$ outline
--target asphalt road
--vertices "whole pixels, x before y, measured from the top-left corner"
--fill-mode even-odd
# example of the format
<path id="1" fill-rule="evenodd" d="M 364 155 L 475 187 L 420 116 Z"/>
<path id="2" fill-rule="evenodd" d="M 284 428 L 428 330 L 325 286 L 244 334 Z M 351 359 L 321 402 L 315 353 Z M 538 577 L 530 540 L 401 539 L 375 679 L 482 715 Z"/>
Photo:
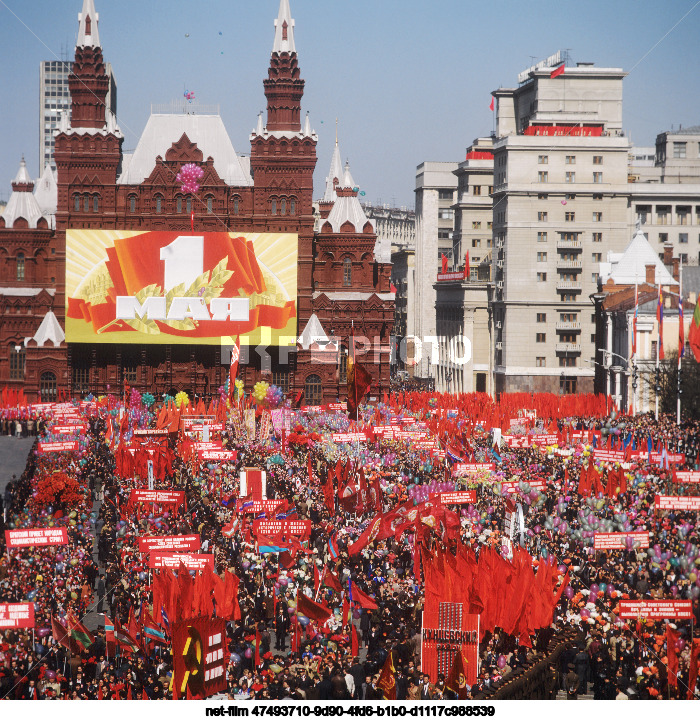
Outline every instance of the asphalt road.
<path id="1" fill-rule="evenodd" d="M 18 438 L 7 436 L 0 436 L 0 493 L 4 494 L 6 483 L 11 480 L 13 475 L 20 476 L 25 467 L 28 454 L 36 437 Z"/>

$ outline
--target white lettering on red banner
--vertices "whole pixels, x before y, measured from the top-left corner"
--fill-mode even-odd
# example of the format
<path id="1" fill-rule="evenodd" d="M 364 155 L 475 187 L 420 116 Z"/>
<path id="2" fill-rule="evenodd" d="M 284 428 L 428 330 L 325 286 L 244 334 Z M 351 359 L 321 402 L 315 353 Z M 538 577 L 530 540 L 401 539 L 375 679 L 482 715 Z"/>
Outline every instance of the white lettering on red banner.
<path id="1" fill-rule="evenodd" d="M 83 424 L 76 425 L 55 425 L 50 427 L 49 431 L 51 434 L 55 434 L 59 435 L 64 434 L 72 435 L 76 433 L 83 433 L 87 430 L 87 426 Z"/>
<path id="2" fill-rule="evenodd" d="M 437 282 L 457 281 L 462 281 L 465 277 L 465 271 L 453 271 L 455 272 L 439 273 L 437 275 Z"/>
<path id="3" fill-rule="evenodd" d="M 194 554 L 172 553 L 151 552 L 149 556 L 149 568 L 154 569 L 165 568 L 178 569 L 181 562 L 187 570 L 203 570 L 207 565 L 214 569 L 214 554 Z"/>
<path id="4" fill-rule="evenodd" d="M 439 499 L 442 504 L 461 504 L 476 503 L 476 490 L 467 490 L 469 491 L 449 492 L 444 492 L 439 494 Z"/>
<path id="5" fill-rule="evenodd" d="M 627 539 L 629 538 L 636 545 L 641 548 L 648 548 L 650 544 L 649 536 L 649 532 L 612 533 L 594 533 L 594 550 L 610 550 L 623 549 L 627 548 Z"/>
<path id="6" fill-rule="evenodd" d="M 35 612 L 33 603 L 0 603 L 0 629 L 17 628 L 35 628 Z"/>
<path id="7" fill-rule="evenodd" d="M 700 496 L 666 496 L 656 495 L 655 500 L 656 508 L 662 510 L 681 510 L 696 511 L 700 510 Z"/>
<path id="8" fill-rule="evenodd" d="M 452 477 L 463 477 L 480 473 L 481 472 L 490 472 L 495 471 L 495 463 L 457 463 L 452 466 Z"/>
<path id="9" fill-rule="evenodd" d="M 129 504 L 142 503 L 146 503 L 175 504 L 180 505 L 184 502 L 185 496 L 184 491 L 169 491 L 142 489 L 134 489 L 131 491 Z"/>
<path id="10" fill-rule="evenodd" d="M 5 531 L 6 544 L 8 548 L 32 546 L 59 545 L 64 545 L 68 543 L 67 528 L 37 528 L 35 529 L 17 529 Z"/>
<path id="11" fill-rule="evenodd" d="M 50 442 L 38 443 L 38 453 L 48 453 L 69 451 L 73 452 L 78 450 L 78 441 L 66 441 L 62 442 Z"/>
<path id="12" fill-rule="evenodd" d="M 257 501 L 246 501 L 239 499 L 236 502 L 236 511 L 238 512 L 254 514 L 265 513 L 275 513 L 284 503 L 284 501 L 270 499 L 266 499 Z"/>
<path id="13" fill-rule="evenodd" d="M 333 433 L 332 438 L 333 442 L 339 443 L 350 442 L 363 442 L 367 440 L 366 436 L 364 432 L 351 432 L 347 433 Z"/>
<path id="14" fill-rule="evenodd" d="M 557 434 L 540 434 L 536 435 L 532 435 L 530 439 L 533 444 L 550 446 L 558 443 L 558 438 Z"/>
<path id="15" fill-rule="evenodd" d="M 237 457 L 237 451 L 213 450 L 203 450 L 198 452 L 198 455 L 201 460 L 212 460 L 231 461 L 235 461 Z"/>
<path id="16" fill-rule="evenodd" d="M 623 462 L 625 459 L 625 451 L 619 451 L 603 449 L 596 449 L 594 452 L 594 458 L 596 461 L 609 462 Z"/>
<path id="17" fill-rule="evenodd" d="M 642 601 L 620 600 L 618 616 L 623 619 L 628 619 L 645 618 L 654 620 L 671 619 L 693 619 L 692 606 L 692 601 L 688 600 L 664 600 Z"/>
<path id="18" fill-rule="evenodd" d="M 529 448 L 529 438 L 526 436 L 518 436 L 504 435 L 502 438 L 506 443 L 509 448 Z"/>
<path id="19" fill-rule="evenodd" d="M 266 536 L 282 534 L 288 534 L 301 537 L 310 535 L 312 524 L 311 520 L 256 520 L 253 525 L 253 531 L 256 536 L 260 534 Z"/>
<path id="20" fill-rule="evenodd" d="M 168 536 L 140 537 L 138 539 L 139 553 L 145 553 L 158 550 L 183 551 L 188 551 L 199 550 L 201 547 L 201 539 L 199 534 L 190 534 L 192 535 Z"/>
<path id="21" fill-rule="evenodd" d="M 674 479 L 679 483 L 700 483 L 700 471 L 677 471 L 674 475 Z"/>
<path id="22" fill-rule="evenodd" d="M 169 429 L 135 429 L 133 433 L 134 436 L 165 436 L 169 435 Z"/>

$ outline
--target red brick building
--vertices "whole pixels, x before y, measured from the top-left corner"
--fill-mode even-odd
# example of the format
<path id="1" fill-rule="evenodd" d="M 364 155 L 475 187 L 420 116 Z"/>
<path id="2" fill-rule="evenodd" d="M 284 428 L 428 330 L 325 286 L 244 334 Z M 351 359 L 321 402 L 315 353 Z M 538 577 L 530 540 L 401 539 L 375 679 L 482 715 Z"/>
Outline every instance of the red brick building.
<path id="1" fill-rule="evenodd" d="M 73 395 L 114 392 L 128 385 L 159 395 L 184 390 L 196 396 L 213 396 L 228 374 L 226 347 L 207 345 L 65 343 L 66 231 L 79 229 L 196 231 L 233 231 L 243 233 L 295 233 L 298 238 L 297 300 L 297 349 L 242 348 L 241 376 L 249 389 L 261 377 L 296 395 L 304 389 L 307 404 L 343 399 L 344 357 L 351 329 L 373 342 L 364 359 L 375 381 L 372 393 L 389 389 L 389 346 L 394 308 L 388 257 L 379 250 L 374 226 L 364 215 L 348 168 L 340 175 L 337 149 L 320 218 L 313 211 L 313 186 L 317 138 L 301 108 L 305 81 L 301 78 L 288 0 L 281 0 L 268 74 L 262 85 L 268 102 L 266 123 L 261 115 L 251 136 L 250 158 L 237 156 L 218 113 L 152 113 L 134 152 L 125 155 L 117 119 L 105 106 L 109 86 L 93 0 L 84 0 L 70 85 L 71 117 L 64 117 L 55 139 L 56 176 L 47 169 L 36 190 L 22 161 L 7 208 L 0 217 L 0 386 L 23 387 L 28 398 L 54 398 L 59 390 Z M 175 178 L 185 163 L 196 163 L 204 172 L 197 195 L 185 194 Z"/>

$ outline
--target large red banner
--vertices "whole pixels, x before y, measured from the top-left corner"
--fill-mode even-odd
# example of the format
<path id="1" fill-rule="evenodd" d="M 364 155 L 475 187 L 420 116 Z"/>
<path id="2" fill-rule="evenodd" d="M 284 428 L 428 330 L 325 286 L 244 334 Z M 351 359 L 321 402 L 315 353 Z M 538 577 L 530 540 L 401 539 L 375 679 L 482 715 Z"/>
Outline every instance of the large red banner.
<path id="1" fill-rule="evenodd" d="M 179 506 L 183 504 L 185 499 L 185 491 L 171 491 L 140 489 L 133 489 L 130 495 L 129 504 L 142 503 L 175 504 Z"/>
<path id="2" fill-rule="evenodd" d="M 700 510 L 700 496 L 668 496 L 656 495 L 655 500 L 655 505 L 658 510 L 681 510 L 696 511 Z"/>
<path id="3" fill-rule="evenodd" d="M 627 548 L 627 538 L 631 539 L 633 543 L 638 544 L 640 548 L 648 548 L 650 544 L 648 532 L 612 533 L 594 533 L 594 550 L 614 550 Z"/>
<path id="4" fill-rule="evenodd" d="M 533 435 L 530 437 L 531 443 L 539 445 L 545 445 L 550 446 L 558 443 L 559 438 L 557 434 L 540 434 L 536 435 Z"/>
<path id="5" fill-rule="evenodd" d="M 133 436 L 168 436 L 170 432 L 169 429 L 134 429 Z"/>
<path id="6" fill-rule="evenodd" d="M 6 530 L 5 534 L 7 548 L 35 546 L 56 545 L 64 545 L 68 543 L 67 528 L 37 528 L 35 529 L 22 529 Z"/>
<path id="7" fill-rule="evenodd" d="M 190 534 L 192 535 L 138 537 L 139 553 L 146 553 L 159 550 L 184 551 L 200 550 L 201 546 L 201 539 L 199 534 Z"/>
<path id="8" fill-rule="evenodd" d="M 255 535 L 272 536 L 280 534 L 286 534 L 306 538 L 310 535 L 312 524 L 311 520 L 266 520 L 262 519 L 253 522 L 253 531 Z"/>
<path id="9" fill-rule="evenodd" d="M 55 425 L 50 427 L 49 431 L 51 434 L 62 435 L 72 435 L 76 433 L 83 433 L 87 431 L 87 426 L 84 424 L 77 424 L 73 425 Z"/>
<path id="10" fill-rule="evenodd" d="M 245 501 L 239 498 L 236 502 L 236 511 L 256 515 L 262 513 L 274 513 L 281 507 L 284 505 L 285 501 L 279 500 L 268 499 L 256 501 Z"/>
<path id="11" fill-rule="evenodd" d="M 594 452 L 594 458 L 596 461 L 609 462 L 616 462 L 620 463 L 625 461 L 625 451 L 618 451 L 603 449 L 596 449 Z"/>
<path id="12" fill-rule="evenodd" d="M 688 600 L 664 600 L 642 601 L 621 600 L 619 606 L 619 611 L 617 615 L 623 619 L 628 619 L 645 618 L 653 620 L 672 619 L 693 619 L 692 606 L 692 601 Z"/>
<path id="13" fill-rule="evenodd" d="M 152 551 L 149 556 L 149 568 L 154 569 L 165 568 L 178 569 L 181 562 L 187 570 L 202 570 L 207 566 L 214 570 L 214 554 L 192 554 L 169 552 Z"/>
<path id="14" fill-rule="evenodd" d="M 443 504 L 463 504 L 476 503 L 476 490 L 467 490 L 469 491 L 447 492 L 439 493 L 439 501 Z"/>
<path id="15" fill-rule="evenodd" d="M 213 449 L 211 450 L 202 450 L 198 451 L 198 457 L 202 460 L 234 461 L 237 459 L 237 451 L 230 451 Z"/>
<path id="16" fill-rule="evenodd" d="M 440 602 L 434 613 L 429 609 L 424 613 L 421 644 L 421 668 L 423 673 L 427 673 L 433 683 L 437 682 L 438 676 L 448 677 L 458 650 L 462 650 L 466 660 L 466 683 L 471 686 L 476 683 L 478 675 L 478 665 L 479 615 L 466 613 L 467 604 Z"/>
<path id="17" fill-rule="evenodd" d="M 452 477 L 463 477 L 477 474 L 481 472 L 488 472 L 495 471 L 495 463 L 457 463 L 452 466 Z"/>
<path id="18" fill-rule="evenodd" d="M 61 442 L 50 442 L 38 443 L 38 453 L 49 453 L 70 451 L 74 452 L 78 450 L 78 441 L 65 441 Z"/>
<path id="19" fill-rule="evenodd" d="M 215 617 L 198 617 L 174 623 L 172 628 L 173 666 L 173 699 L 203 699 L 226 690 L 227 686 L 226 670 L 229 656 L 227 649 L 226 620 Z"/>
<path id="20" fill-rule="evenodd" d="M 676 471 L 674 474 L 674 480 L 679 483 L 700 483 L 700 471 Z"/>
<path id="21" fill-rule="evenodd" d="M 348 433 L 333 433 L 332 438 L 333 442 L 337 443 L 354 442 L 365 442 L 367 439 L 365 432 L 350 432 Z"/>
<path id="22" fill-rule="evenodd" d="M 33 603 L 0 603 L 0 629 L 17 628 L 35 628 L 35 612 Z"/>

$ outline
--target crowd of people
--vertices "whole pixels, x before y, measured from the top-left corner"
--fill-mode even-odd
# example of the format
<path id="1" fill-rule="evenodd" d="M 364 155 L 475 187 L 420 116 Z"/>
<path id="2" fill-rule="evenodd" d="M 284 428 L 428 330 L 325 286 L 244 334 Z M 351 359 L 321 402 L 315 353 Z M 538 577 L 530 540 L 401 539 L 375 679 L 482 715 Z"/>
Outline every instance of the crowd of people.
<path id="1" fill-rule="evenodd" d="M 393 677 L 392 696 L 400 700 L 479 698 L 527 660 L 557 632 L 574 628 L 577 640 L 558 657 L 557 670 L 561 693 L 569 698 L 693 698 L 698 690 L 693 627 L 700 619 L 700 534 L 695 511 L 660 511 L 654 508 L 656 494 L 677 491 L 672 472 L 644 453 L 621 464 L 627 483 L 611 492 L 581 491 L 581 469 L 595 468 L 602 481 L 620 465 L 593 461 L 593 445 L 616 442 L 686 454 L 678 468 L 697 469 L 700 427 L 696 421 L 677 426 L 671 418 L 596 416 L 537 417 L 510 429 L 525 437 L 557 431 L 558 442 L 513 449 L 482 423 L 449 412 L 449 395 L 412 412 L 397 394 L 378 406 L 363 407 L 360 423 L 351 425 L 343 411 L 291 411 L 292 426 L 263 440 L 250 438 L 229 422 L 218 436 L 224 449 L 236 452 L 236 460 L 202 460 L 183 450 L 183 430 L 159 442 L 170 460 L 167 472 L 152 480 L 151 488 L 184 492 L 184 503 L 160 506 L 130 505 L 131 490 L 147 486 L 145 476 L 122 477 L 114 456 L 140 442 L 132 429 L 156 426 L 158 411 L 116 401 L 92 403 L 82 411 L 88 428 L 74 451 L 42 454 L 35 443 L 22 476 L 7 486 L 4 528 L 66 527 L 67 546 L 0 548 L 0 603 L 34 602 L 35 628 L 0 630 L 0 699 L 171 699 L 173 666 L 168 625 L 154 604 L 154 573 L 138 546 L 139 537 L 199 534 L 202 553 L 214 554 L 214 573 L 237 577 L 237 612 L 227 618 L 226 696 L 235 699 L 377 700 L 387 697 L 386 673 Z M 513 551 L 505 521 L 516 500 L 524 510 L 525 544 L 534 564 L 554 562 L 560 593 L 549 625 L 524 638 L 494 627 L 479 638 L 477 682 L 456 690 L 447 673 L 425 674 L 421 657 L 422 614 L 426 604 L 424 567 L 416 559 L 417 529 L 354 546 L 380 509 L 343 497 L 340 479 L 329 502 L 327 486 L 339 465 L 378 481 L 381 513 L 420 503 L 435 486 L 476 490 L 477 502 L 448 508 L 457 525 L 449 537 L 435 527 L 420 536 L 426 552 L 452 553 L 463 547 L 478 558 L 485 547 L 511 559 Z M 285 501 L 286 517 L 312 521 L 309 537 L 287 552 L 262 551 L 251 528 L 251 520 L 238 506 L 241 469 L 263 468 L 267 475 L 267 498 Z M 442 411 L 462 438 L 463 460 L 494 464 L 494 469 L 463 476 L 451 476 L 452 459 L 422 448 L 411 438 L 332 442 L 331 433 L 394 423 L 425 430 Z M 694 620 L 645 621 L 619 619 L 620 600 L 671 599 L 691 600 Z M 649 531 L 650 547 L 593 552 L 594 531 Z M 65 625 L 77 617 L 94 630 L 94 640 L 77 647 L 56 638 L 52 618 Z M 140 634 L 138 649 L 110 641 L 105 630 L 106 619 Z M 78 482 L 68 501 L 55 490 L 52 503 L 45 498 L 45 485 L 60 472 Z M 332 614 L 325 623 L 303 616 L 297 607 L 300 593 L 323 604 Z M 157 618 L 166 638 L 162 644 L 144 637 L 143 614 Z M 49 440 L 51 419 L 49 410 L 38 422 Z M 594 442 L 574 436 L 580 429 L 596 431 Z M 115 436 L 115 415 L 129 420 Z M 433 424 L 428 436 L 441 434 Z"/>

